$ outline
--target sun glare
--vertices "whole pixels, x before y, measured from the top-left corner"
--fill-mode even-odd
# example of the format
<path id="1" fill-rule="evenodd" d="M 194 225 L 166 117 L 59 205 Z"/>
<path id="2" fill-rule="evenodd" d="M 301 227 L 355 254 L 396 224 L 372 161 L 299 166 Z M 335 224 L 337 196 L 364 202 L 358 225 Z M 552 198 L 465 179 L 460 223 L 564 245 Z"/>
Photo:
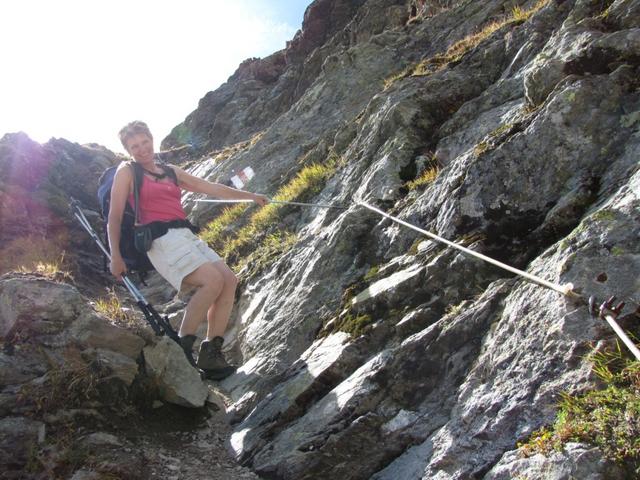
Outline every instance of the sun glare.
<path id="1" fill-rule="evenodd" d="M 160 140 L 195 108 L 200 98 L 227 80 L 242 60 L 251 57 L 263 57 L 283 48 L 300 26 L 302 15 L 296 25 L 281 19 L 274 13 L 290 3 L 301 12 L 311 0 L 285 0 L 270 2 L 262 0 L 186 0 L 182 2 L 150 0 L 96 2 L 76 1 L 24 0 L 20 2 L 1 2 L 0 15 L 5 21 L 0 32 L 0 50 L 6 70 L 0 90 L 0 136 L 8 132 L 23 131 L 36 141 L 45 142 L 51 137 L 62 137 L 78 143 L 96 142 L 116 151 L 122 151 L 116 137 L 119 127 L 134 119 L 144 119 Z"/>

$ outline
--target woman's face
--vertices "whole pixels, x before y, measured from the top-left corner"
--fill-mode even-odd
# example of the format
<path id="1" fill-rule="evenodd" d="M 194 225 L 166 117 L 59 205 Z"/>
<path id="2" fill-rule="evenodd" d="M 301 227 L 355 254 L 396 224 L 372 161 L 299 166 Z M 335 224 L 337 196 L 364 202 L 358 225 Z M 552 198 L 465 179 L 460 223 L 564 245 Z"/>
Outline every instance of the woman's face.
<path id="1" fill-rule="evenodd" d="M 148 135 L 141 133 L 129 137 L 126 141 L 127 151 L 134 159 L 136 161 L 140 163 L 154 162 L 154 157 L 153 140 Z"/>

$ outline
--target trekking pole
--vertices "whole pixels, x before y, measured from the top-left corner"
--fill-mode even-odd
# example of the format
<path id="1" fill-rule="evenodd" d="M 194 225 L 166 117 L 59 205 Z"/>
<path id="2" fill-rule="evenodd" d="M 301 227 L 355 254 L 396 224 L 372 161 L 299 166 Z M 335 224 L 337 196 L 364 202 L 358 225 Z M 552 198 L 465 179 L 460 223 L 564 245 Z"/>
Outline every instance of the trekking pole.
<path id="1" fill-rule="evenodd" d="M 122 275 L 122 279 L 125 286 L 134 298 L 138 306 L 143 313 L 147 321 L 156 334 L 160 336 L 165 334 L 180 344 L 179 337 L 166 317 L 161 317 L 149 302 L 145 298 L 132 281 L 126 275 Z M 71 207 L 73 214 L 83 227 L 93 239 L 103 253 L 110 261 L 111 257 L 110 253 L 101 240 L 91 225 L 82 211 L 79 201 L 71 197 Z"/>
<path id="2" fill-rule="evenodd" d="M 307 203 L 288 201 L 283 201 L 273 200 L 269 199 L 269 203 L 278 204 L 291 205 L 311 207 L 330 208 L 343 209 L 349 208 L 345 206 L 325 204 Z M 227 203 L 231 204 L 236 203 L 252 203 L 255 201 L 248 199 L 233 199 L 229 200 L 213 199 L 199 199 L 195 202 L 212 203 L 219 203 L 223 204 Z"/>
<path id="3" fill-rule="evenodd" d="M 606 321 L 635 357 L 636 359 L 640 361 L 640 351 L 634 343 L 624 331 L 617 322 L 617 318 L 621 313 L 624 307 L 625 303 L 621 301 L 618 305 L 614 305 L 616 301 L 616 297 L 612 296 L 598 307 L 594 296 L 589 297 L 589 309 L 593 316 L 596 316 Z M 640 318 L 640 306 L 636 311 L 636 316 Z"/>

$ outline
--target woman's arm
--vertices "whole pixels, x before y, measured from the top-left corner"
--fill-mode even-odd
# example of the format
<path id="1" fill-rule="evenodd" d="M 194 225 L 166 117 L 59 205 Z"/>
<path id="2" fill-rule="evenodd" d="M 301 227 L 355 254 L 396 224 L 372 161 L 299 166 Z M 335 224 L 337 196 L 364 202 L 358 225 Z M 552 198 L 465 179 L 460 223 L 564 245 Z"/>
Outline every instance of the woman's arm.
<path id="1" fill-rule="evenodd" d="M 246 199 L 251 200 L 261 205 L 266 205 L 269 201 L 266 196 L 232 188 L 218 183 L 210 182 L 190 174 L 176 166 L 170 165 L 175 171 L 178 181 L 180 187 L 191 192 L 202 193 L 221 199 Z"/>
<path id="2" fill-rule="evenodd" d="M 121 280 L 122 274 L 126 272 L 126 266 L 121 254 L 120 249 L 121 226 L 123 214 L 131 189 L 133 181 L 132 169 L 127 165 L 123 163 L 118 168 L 114 178 L 111 192 L 109 213 L 107 227 L 111 258 L 110 269 L 112 274 L 117 278 Z"/>

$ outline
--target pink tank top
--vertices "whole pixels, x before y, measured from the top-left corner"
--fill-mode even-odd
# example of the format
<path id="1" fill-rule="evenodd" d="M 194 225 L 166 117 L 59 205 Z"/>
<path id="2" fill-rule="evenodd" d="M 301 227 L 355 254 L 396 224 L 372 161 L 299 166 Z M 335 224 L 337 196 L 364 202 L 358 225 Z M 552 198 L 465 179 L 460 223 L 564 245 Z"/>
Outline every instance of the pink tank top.
<path id="1" fill-rule="evenodd" d="M 175 220 L 183 220 L 187 218 L 181 203 L 181 189 L 170 180 L 156 181 L 144 174 L 142 185 L 140 191 L 138 220 L 140 224 L 146 224 L 157 221 L 161 221 L 165 222 Z M 134 208 L 134 202 L 133 193 L 129 197 L 129 202 L 132 208 Z"/>

